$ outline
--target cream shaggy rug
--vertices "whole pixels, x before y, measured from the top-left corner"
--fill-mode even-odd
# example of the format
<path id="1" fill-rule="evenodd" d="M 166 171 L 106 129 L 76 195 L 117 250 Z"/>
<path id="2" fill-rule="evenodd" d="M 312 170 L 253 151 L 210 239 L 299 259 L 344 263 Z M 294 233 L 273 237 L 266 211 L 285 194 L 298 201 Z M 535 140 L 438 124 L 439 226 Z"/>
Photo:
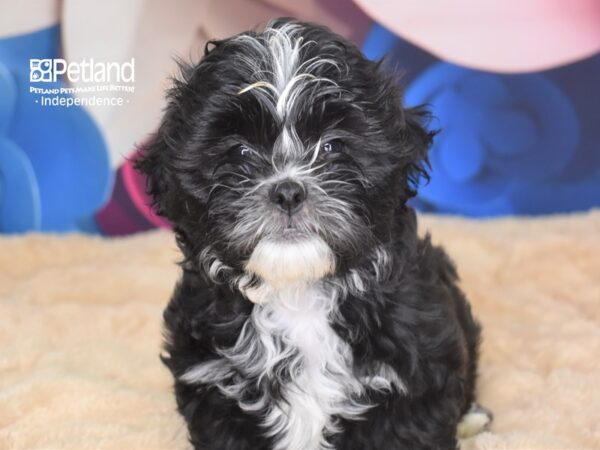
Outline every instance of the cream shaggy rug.
<path id="1" fill-rule="evenodd" d="M 159 360 L 161 314 L 179 271 L 173 263 L 179 258 L 171 235 L 161 231 L 134 237 L 109 240 L 95 237 L 36 235 L 0 238 L 0 449 L 187 449 L 185 426 L 176 412 L 170 389 L 171 377 Z M 464 449 L 600 449 L 600 211 L 585 214 L 539 219 L 476 221 L 452 218 L 421 217 L 421 230 L 431 229 L 435 241 L 444 244 L 457 263 L 467 293 L 485 329 L 480 374 L 480 402 L 496 413 L 492 430 L 463 443 Z"/>

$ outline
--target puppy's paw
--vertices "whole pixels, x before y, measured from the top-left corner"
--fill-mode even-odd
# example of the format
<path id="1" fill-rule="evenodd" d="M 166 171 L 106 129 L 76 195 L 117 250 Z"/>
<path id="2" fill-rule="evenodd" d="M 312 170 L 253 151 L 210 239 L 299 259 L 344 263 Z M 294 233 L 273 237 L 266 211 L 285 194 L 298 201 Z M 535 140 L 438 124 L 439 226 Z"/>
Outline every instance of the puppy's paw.
<path id="1" fill-rule="evenodd" d="M 470 409 L 462 418 L 458 425 L 457 432 L 458 437 L 462 439 L 470 438 L 483 431 L 488 429 L 493 419 L 493 414 L 487 409 L 475 403 L 474 402 Z"/>

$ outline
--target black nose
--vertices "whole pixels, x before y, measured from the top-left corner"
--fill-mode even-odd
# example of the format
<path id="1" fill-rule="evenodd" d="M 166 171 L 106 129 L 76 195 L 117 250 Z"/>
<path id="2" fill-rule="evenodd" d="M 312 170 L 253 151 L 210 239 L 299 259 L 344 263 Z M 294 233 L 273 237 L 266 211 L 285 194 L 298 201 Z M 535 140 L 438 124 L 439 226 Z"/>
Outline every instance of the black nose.
<path id="1" fill-rule="evenodd" d="M 299 183 L 289 180 L 285 180 L 274 185 L 271 189 L 269 194 L 271 201 L 277 205 L 281 209 L 291 215 L 292 214 L 299 210 L 306 197 L 306 193 L 304 187 Z"/>

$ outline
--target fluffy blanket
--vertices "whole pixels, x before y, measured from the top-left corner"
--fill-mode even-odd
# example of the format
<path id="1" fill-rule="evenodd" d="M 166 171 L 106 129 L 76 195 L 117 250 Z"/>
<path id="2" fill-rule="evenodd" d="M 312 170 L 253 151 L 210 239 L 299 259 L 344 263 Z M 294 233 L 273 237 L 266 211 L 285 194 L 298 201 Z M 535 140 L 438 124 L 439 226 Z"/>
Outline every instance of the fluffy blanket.
<path id="1" fill-rule="evenodd" d="M 171 235 L 161 231 L 119 240 L 77 235 L 0 237 L 0 449 L 187 449 L 185 426 L 175 410 L 170 376 L 159 360 L 161 337 L 161 314 L 178 274 L 178 255 Z M 421 216 L 421 230 L 431 230 L 435 242 L 444 244 L 458 265 L 463 287 L 484 327 L 480 374 L 479 400 L 496 414 L 491 430 L 462 443 L 464 449 L 600 449 L 600 211 L 584 214 L 537 219 L 510 219 L 483 221 Z"/>

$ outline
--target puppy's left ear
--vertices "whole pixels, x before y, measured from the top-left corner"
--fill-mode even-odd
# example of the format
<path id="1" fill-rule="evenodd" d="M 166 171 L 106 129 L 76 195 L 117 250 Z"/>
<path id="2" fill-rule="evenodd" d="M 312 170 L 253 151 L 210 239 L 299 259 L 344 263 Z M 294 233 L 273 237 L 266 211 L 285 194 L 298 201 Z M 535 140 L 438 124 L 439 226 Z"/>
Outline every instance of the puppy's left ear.
<path id="1" fill-rule="evenodd" d="M 403 112 L 404 119 L 401 133 L 402 151 L 402 175 L 408 190 L 407 194 L 407 198 L 415 197 L 418 185 L 424 181 L 429 181 L 429 176 L 428 172 L 429 166 L 428 152 L 438 131 L 432 131 L 428 130 L 431 114 L 422 106 L 412 108 L 406 108 Z"/>

